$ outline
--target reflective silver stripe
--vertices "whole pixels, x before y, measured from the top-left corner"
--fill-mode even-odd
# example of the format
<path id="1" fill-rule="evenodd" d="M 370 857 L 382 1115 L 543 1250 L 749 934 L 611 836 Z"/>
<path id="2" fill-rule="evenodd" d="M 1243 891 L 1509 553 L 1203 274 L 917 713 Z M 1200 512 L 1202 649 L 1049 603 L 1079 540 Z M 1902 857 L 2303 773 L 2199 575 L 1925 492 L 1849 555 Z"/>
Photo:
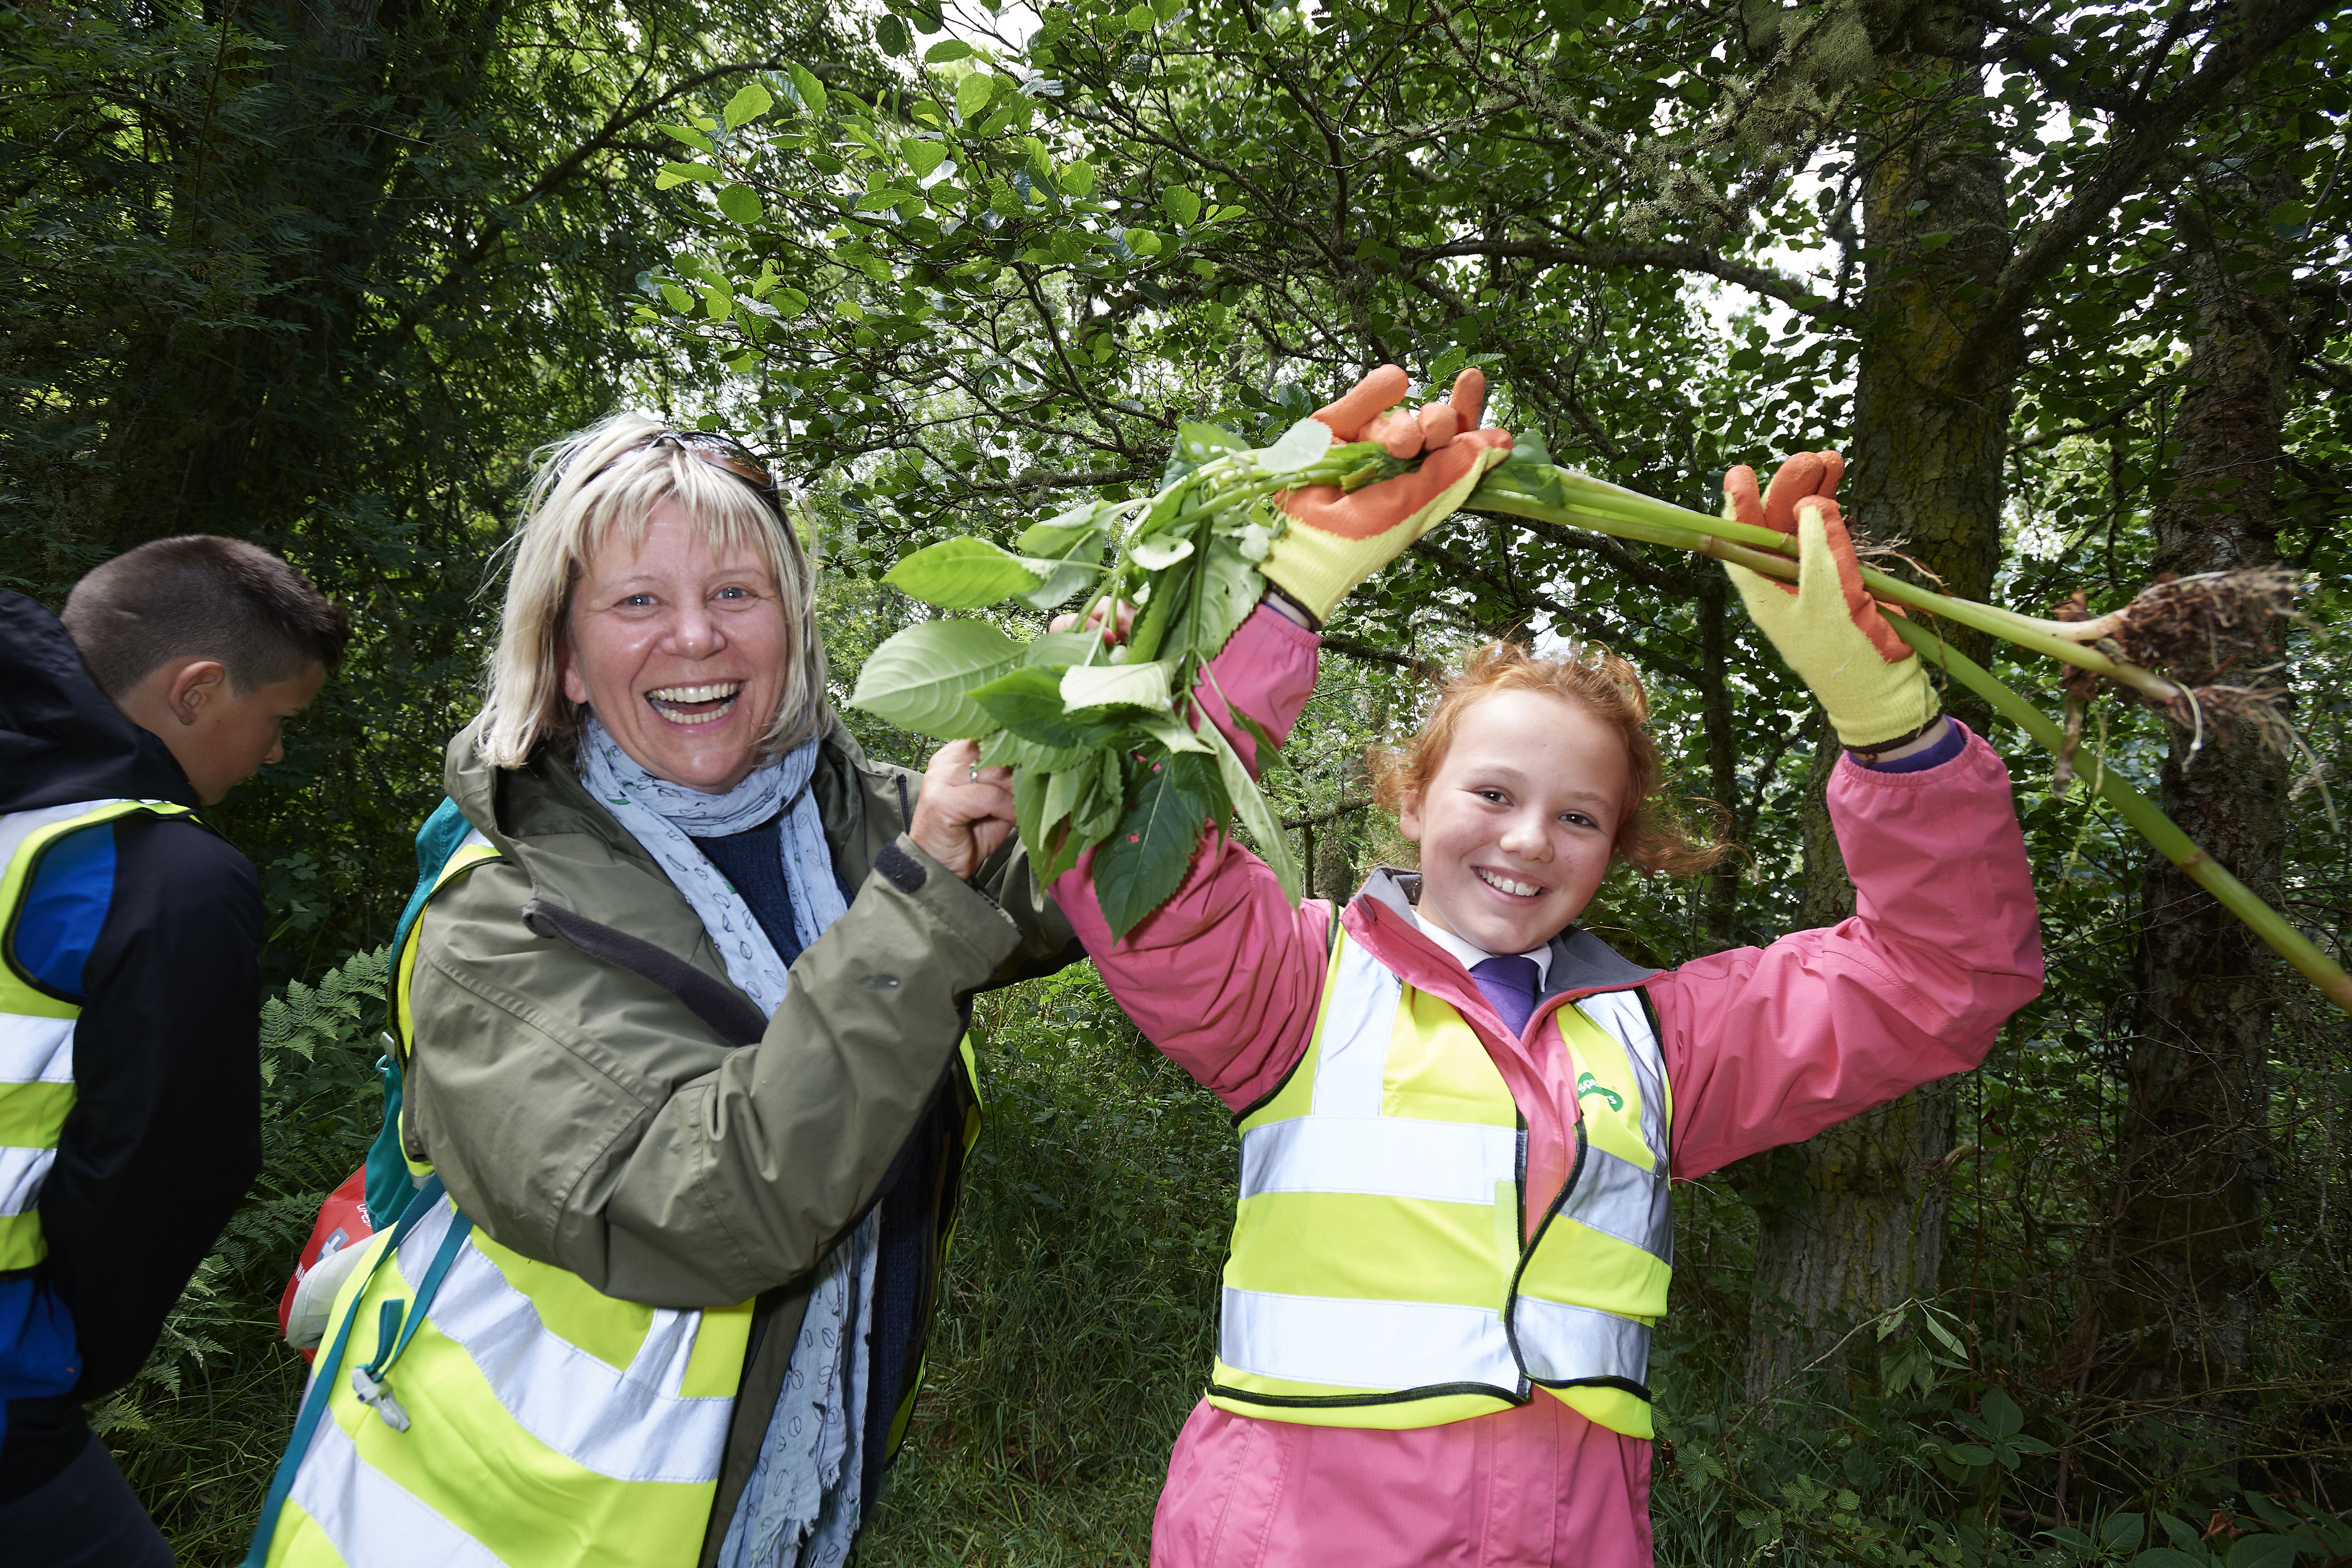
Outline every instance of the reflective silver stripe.
<path id="1" fill-rule="evenodd" d="M 499 1558 L 412 1492 L 365 1461 L 351 1437 L 331 1415 L 318 1421 L 290 1491 L 290 1500 L 315 1521 L 348 1568 L 499 1568 Z M 285 1540 L 288 1528 L 281 1524 L 278 1539 Z"/>
<path id="2" fill-rule="evenodd" d="M 1385 1117 L 1341 1119 L 1317 1115 L 1266 1124 L 1244 1132 L 1240 1195 L 1244 1199 L 1270 1193 L 1302 1192 L 1342 1193 L 1486 1205 L 1496 1203 L 1496 1184 L 1517 1183 L 1517 1133 L 1515 1128 Z"/>
<path id="3" fill-rule="evenodd" d="M 1330 998 L 1321 1031 L 1310 1111 L 1315 1117 L 1376 1118 L 1381 1114 L 1388 1051 L 1396 1027 L 1402 986 L 1401 980 L 1358 943 L 1343 937 L 1336 973 L 1328 987 Z"/>
<path id="4" fill-rule="evenodd" d="M 1671 1262 L 1671 1203 L 1666 1181 L 1596 1145 L 1589 1145 L 1575 1186 L 1560 1211 L 1563 1215 Z"/>
<path id="5" fill-rule="evenodd" d="M 644 1340 L 628 1368 L 616 1369 L 545 1328 L 529 1297 L 509 1285 L 493 1262 L 470 1244 L 460 1248 L 427 1312 L 432 1326 L 464 1350 L 514 1421 L 545 1445 L 596 1474 L 618 1480 L 709 1484 L 717 1479 L 735 1399 L 729 1395 L 687 1397 L 679 1393 L 701 1322 L 700 1311 L 655 1309 Z M 398 1261 L 402 1273 L 412 1283 L 421 1279 L 451 1220 L 452 1207 L 445 1196 L 402 1244 Z"/>
<path id="6" fill-rule="evenodd" d="M 1472 1381 L 1515 1392 L 1521 1386 L 1518 1369 L 1498 1315 L 1493 1310 L 1456 1305 L 1286 1295 L 1226 1288 L 1223 1293 L 1219 1356 L 1227 1366 L 1254 1374 L 1290 1381 L 1390 1392 Z"/>
<path id="7" fill-rule="evenodd" d="M 1612 1375 L 1645 1385 L 1650 1329 L 1640 1322 L 1594 1309 L 1522 1296 L 1513 1302 L 1513 1321 L 1522 1356 L 1531 1378 L 1552 1383 Z"/>
<path id="8" fill-rule="evenodd" d="M 0 1013 L 0 1084 L 73 1082 L 73 1039 L 76 1019 Z"/>
<path id="9" fill-rule="evenodd" d="M 1667 1091 L 1663 1054 L 1637 992 L 1628 990 L 1583 997 L 1576 1006 L 1625 1047 L 1641 1093 L 1643 1139 L 1662 1171 L 1669 1168 L 1670 1152 L 1667 1134 Z"/>
<path id="10" fill-rule="evenodd" d="M 15 1216 L 30 1211 L 37 1202 L 43 1183 L 56 1157 L 55 1149 L 0 1146 L 0 1217 Z"/>
<path id="11" fill-rule="evenodd" d="M 0 816 L 0 868 L 5 868 L 28 838 L 43 828 L 123 802 L 121 796 L 57 805 Z"/>

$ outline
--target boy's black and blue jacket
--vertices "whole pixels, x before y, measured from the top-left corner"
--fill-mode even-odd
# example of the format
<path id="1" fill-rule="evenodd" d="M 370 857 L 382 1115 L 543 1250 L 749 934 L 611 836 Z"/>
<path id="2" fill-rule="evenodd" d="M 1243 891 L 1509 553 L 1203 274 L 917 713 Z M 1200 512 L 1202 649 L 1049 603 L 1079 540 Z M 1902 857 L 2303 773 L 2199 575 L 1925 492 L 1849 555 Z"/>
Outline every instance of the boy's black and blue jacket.
<path id="1" fill-rule="evenodd" d="M 151 1352 L 164 1318 L 259 1169 L 258 971 L 262 906 L 253 865 L 215 834 L 189 819 L 133 816 L 86 829 L 50 849 L 17 921 L 10 956 L 47 986 L 82 998 L 73 1042 L 77 1096 L 37 1203 L 49 1256 L 34 1274 L 0 1281 L 0 1399 L 5 1399 L 5 1437 L 0 1440 L 0 1502 L 49 1481 L 89 1440 L 81 1405 L 127 1384 Z M 184 773 L 161 740 L 132 724 L 94 683 L 58 619 L 29 597 L 0 592 L 0 814 L 112 797 L 198 804 Z M 9 1398 L 10 1390 L 43 1387 L 39 1367 L 58 1363 L 79 1367 L 64 1391 Z"/>

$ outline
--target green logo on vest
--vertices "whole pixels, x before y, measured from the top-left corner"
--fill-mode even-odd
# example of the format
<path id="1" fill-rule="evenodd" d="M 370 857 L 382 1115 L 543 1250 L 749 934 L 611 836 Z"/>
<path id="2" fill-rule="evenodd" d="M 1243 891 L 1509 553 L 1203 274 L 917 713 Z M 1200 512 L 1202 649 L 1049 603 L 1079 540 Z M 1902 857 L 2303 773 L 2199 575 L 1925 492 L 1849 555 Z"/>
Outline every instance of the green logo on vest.
<path id="1" fill-rule="evenodd" d="M 1592 1073 L 1587 1071 L 1580 1074 L 1578 1082 L 1578 1097 L 1580 1100 L 1586 1096 L 1597 1095 L 1604 1099 L 1612 1111 L 1622 1111 L 1624 1100 L 1618 1092 L 1599 1083 Z"/>

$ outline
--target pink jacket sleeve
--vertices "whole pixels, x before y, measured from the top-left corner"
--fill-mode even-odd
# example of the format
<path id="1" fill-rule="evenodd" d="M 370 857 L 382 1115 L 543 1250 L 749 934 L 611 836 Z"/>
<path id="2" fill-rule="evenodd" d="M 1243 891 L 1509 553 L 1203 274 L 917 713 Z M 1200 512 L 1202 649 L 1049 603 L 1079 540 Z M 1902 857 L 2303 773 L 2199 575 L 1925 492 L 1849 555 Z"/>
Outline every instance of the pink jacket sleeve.
<path id="1" fill-rule="evenodd" d="M 1236 842 L 1205 835 L 1184 879 L 1168 901 L 1114 946 L 1091 885 L 1091 852 L 1052 889 L 1118 1002 L 1149 1039 L 1236 1111 L 1264 1097 L 1304 1054 L 1318 1002 L 1332 909 L 1324 900 L 1292 908 L 1269 868 Z M 1320 639 L 1276 611 L 1261 605 L 1210 665 L 1223 693 L 1280 742 L 1285 741 L 1315 685 Z M 1216 718 L 1244 761 L 1255 768 L 1255 744 L 1204 687 L 1197 689 L 1202 709 Z"/>
<path id="2" fill-rule="evenodd" d="M 2004 763 L 1981 738 L 1971 735 L 1961 755 L 1925 772 L 1887 774 L 1842 758 L 1827 790 L 1832 823 L 1857 893 L 1857 914 L 1835 927 L 1796 932 L 1766 947 L 1726 951 L 1685 965 L 1647 986 L 1660 1023 L 1673 1098 L 1673 1171 L 1695 1178 L 1758 1151 L 1801 1140 L 1928 1081 L 1978 1066 L 2004 1021 L 2041 991 L 2042 959 L 2030 871 Z"/>

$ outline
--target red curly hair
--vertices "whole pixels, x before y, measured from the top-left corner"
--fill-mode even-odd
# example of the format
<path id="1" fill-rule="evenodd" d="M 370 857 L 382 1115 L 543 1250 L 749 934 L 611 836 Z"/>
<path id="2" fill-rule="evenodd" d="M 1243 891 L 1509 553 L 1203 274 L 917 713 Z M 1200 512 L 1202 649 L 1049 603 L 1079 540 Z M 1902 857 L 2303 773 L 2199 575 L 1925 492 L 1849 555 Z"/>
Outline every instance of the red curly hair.
<path id="1" fill-rule="evenodd" d="M 1629 796 L 1612 849 L 1614 858 L 1646 873 L 1695 874 L 1714 867 L 1730 849 L 1712 835 L 1697 835 L 1662 795 L 1666 778 L 1664 765 L 1647 728 L 1649 708 L 1646 691 L 1632 664 L 1605 649 L 1580 644 L 1562 657 L 1539 656 L 1523 645 L 1496 641 L 1474 650 L 1439 686 L 1436 702 L 1409 746 L 1377 753 L 1371 758 L 1377 804 L 1392 812 L 1425 790 L 1437 773 L 1465 712 L 1478 701 L 1500 691 L 1523 690 L 1546 694 L 1572 704 L 1617 731 L 1627 748 Z"/>

